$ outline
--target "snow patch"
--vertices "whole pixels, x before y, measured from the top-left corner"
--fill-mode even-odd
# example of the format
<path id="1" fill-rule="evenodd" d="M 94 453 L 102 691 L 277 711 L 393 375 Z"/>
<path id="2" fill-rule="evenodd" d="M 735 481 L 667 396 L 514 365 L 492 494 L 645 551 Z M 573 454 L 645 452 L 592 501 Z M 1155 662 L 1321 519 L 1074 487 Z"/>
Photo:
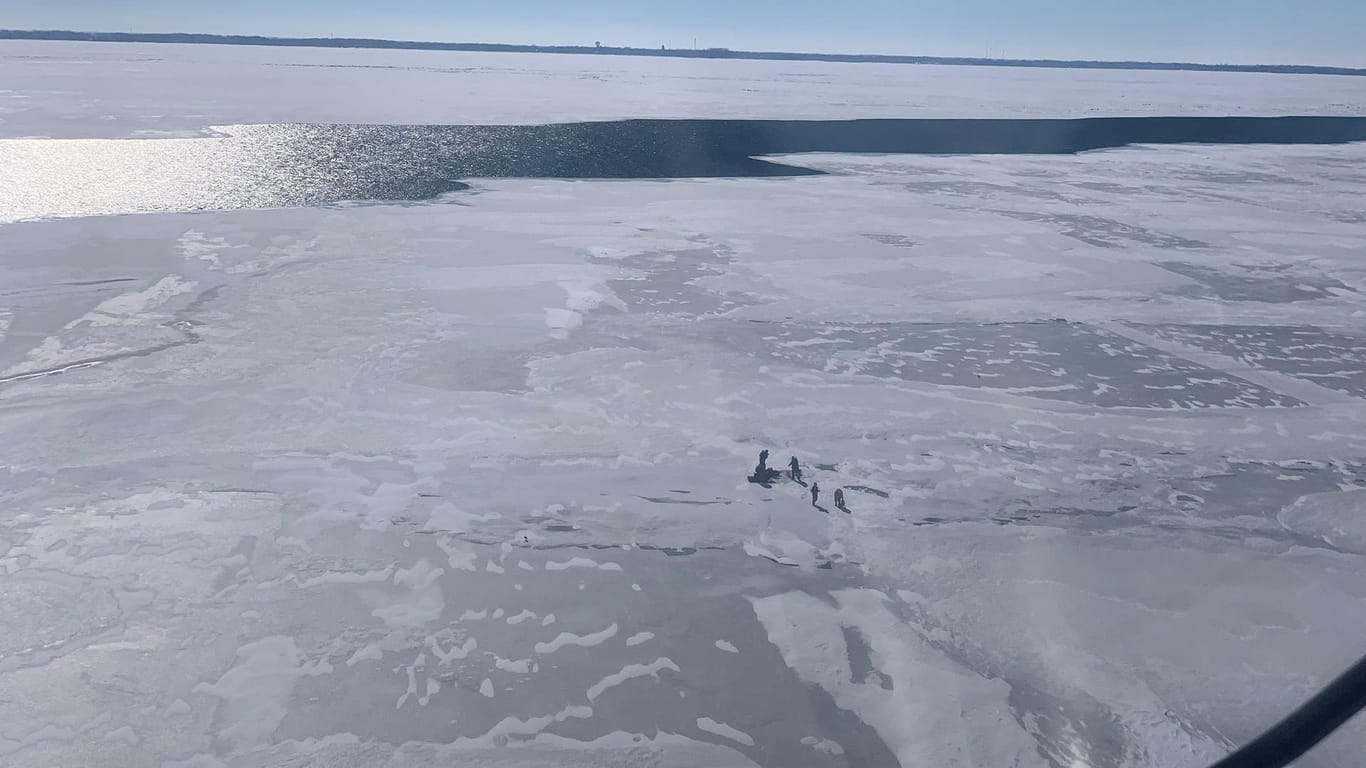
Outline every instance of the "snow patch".
<path id="1" fill-rule="evenodd" d="M 582 557 L 574 557 L 566 561 L 548 561 L 545 565 L 545 570 L 560 571 L 575 568 L 587 568 L 608 571 L 621 571 L 620 565 L 612 562 L 600 563 L 590 558 Z"/>
<path id="2" fill-rule="evenodd" d="M 427 646 L 441 663 L 448 664 L 452 661 L 464 659 L 478 647 L 477 639 L 468 636 L 459 646 L 454 646 L 448 651 L 443 651 L 437 639 L 429 635 L 427 639 Z"/>
<path id="3" fill-rule="evenodd" d="M 567 632 L 562 633 L 550 642 L 535 643 L 534 651 L 539 654 L 549 654 L 569 645 L 581 647 L 590 647 L 599 645 L 617 634 L 618 628 L 617 623 L 613 623 L 603 630 L 585 635 L 578 635 Z"/>
<path id="4" fill-rule="evenodd" d="M 532 659 L 528 658 L 516 660 L 510 660 L 495 656 L 494 665 L 499 670 L 516 674 L 530 674 L 533 670 L 533 663 Z"/>
<path id="5" fill-rule="evenodd" d="M 707 717 L 696 718 L 696 725 L 701 730 L 733 741 L 748 747 L 755 747 L 755 741 L 747 734 L 724 723 L 719 722 Z"/>
<path id="6" fill-rule="evenodd" d="M 820 752 L 835 756 L 844 755 L 844 748 L 836 742 L 829 739 L 808 736 L 801 739 L 800 743 Z"/>
<path id="7" fill-rule="evenodd" d="M 83 325 L 94 327 L 117 325 L 143 324 L 149 321 L 148 314 L 176 296 L 193 291 L 197 284 L 179 275 L 167 275 L 144 290 L 125 293 L 103 301 L 85 315 L 67 324 L 65 328 L 70 330 Z"/>
<path id="8" fill-rule="evenodd" d="M 571 310 L 560 308 L 545 308 L 545 323 L 555 336 L 564 336 L 583 325 L 583 316 L 579 313 Z"/>
<path id="9" fill-rule="evenodd" d="M 661 657 L 648 664 L 632 664 L 624 666 L 620 671 L 606 676 L 589 688 L 586 695 L 591 702 L 608 690 L 634 678 L 651 677 L 657 681 L 659 672 L 666 669 L 677 673 L 681 671 L 674 662 L 667 658 Z"/>
<path id="10" fill-rule="evenodd" d="M 590 312 L 604 306 L 609 306 L 622 312 L 628 311 L 625 303 L 613 293 L 605 283 L 589 281 L 565 281 L 558 284 L 567 294 L 566 305 L 568 309 L 579 313 Z"/>

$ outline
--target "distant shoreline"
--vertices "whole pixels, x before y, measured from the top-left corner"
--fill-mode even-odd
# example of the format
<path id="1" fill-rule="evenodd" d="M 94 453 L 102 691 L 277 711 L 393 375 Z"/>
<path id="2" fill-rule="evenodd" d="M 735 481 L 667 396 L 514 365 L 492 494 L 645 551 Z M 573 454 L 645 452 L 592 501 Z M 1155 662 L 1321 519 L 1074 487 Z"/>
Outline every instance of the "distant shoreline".
<path id="1" fill-rule="evenodd" d="M 483 43 L 448 43 L 356 38 L 298 38 L 180 33 L 81 32 L 62 30 L 0 30 L 0 40 L 28 40 L 228 45 L 454 51 L 609 55 L 684 58 L 839 62 L 1082 69 L 1155 70 L 1366 76 L 1366 68 L 1296 65 L 1207 64 L 1170 62 L 1022 59 L 784 52 L 746 51 L 714 48 L 698 49 L 641 48 L 598 46 L 547 46 Z"/>

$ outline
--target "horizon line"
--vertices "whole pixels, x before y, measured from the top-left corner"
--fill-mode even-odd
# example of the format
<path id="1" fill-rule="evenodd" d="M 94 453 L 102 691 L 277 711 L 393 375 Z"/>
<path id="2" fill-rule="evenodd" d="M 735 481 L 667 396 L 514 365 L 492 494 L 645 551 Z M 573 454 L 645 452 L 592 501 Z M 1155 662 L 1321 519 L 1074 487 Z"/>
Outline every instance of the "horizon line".
<path id="1" fill-rule="evenodd" d="M 267 47 L 293 47 L 569 54 L 752 60 L 815 61 L 842 63 L 877 63 L 1044 68 L 1241 72 L 1250 73 L 1366 76 L 1366 68 L 1319 65 L 1280 64 L 1247 64 L 1114 60 L 974 57 L 733 50 L 728 48 L 647 48 L 627 46 L 545 45 L 497 43 L 419 41 L 353 37 L 283 37 L 279 36 L 173 32 L 86 32 L 71 30 L 26 30 L 0 29 L 0 40 L 23 40 L 124 43 L 241 45 Z"/>

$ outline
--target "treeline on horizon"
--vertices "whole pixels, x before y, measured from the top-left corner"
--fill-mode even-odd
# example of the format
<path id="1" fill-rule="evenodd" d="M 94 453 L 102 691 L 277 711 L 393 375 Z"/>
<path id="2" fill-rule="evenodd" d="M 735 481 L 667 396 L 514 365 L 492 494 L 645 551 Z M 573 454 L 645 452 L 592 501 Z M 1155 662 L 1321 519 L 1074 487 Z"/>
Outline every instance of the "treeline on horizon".
<path id="1" fill-rule="evenodd" d="M 515 44 L 426 42 L 359 38 L 307 38 L 181 33 L 84 32 L 64 30 L 0 30 L 0 39 L 112 42 L 125 42 L 303 47 L 543 53 L 654 56 L 688 58 L 812 61 L 1060 68 L 1208 71 L 1288 74 L 1316 74 L 1366 76 L 1366 69 L 1307 65 L 1210 64 L 1171 62 L 1030 59 L 999 59 L 995 58 L 749 51 L 714 48 L 691 49 L 606 46 L 550 46 Z"/>

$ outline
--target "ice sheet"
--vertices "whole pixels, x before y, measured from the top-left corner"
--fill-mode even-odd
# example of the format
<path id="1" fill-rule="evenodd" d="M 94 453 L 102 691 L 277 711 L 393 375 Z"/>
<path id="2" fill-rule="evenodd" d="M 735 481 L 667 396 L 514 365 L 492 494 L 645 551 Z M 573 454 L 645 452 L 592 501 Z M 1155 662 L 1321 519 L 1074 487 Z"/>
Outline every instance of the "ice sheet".
<path id="1" fill-rule="evenodd" d="M 423 766 L 473 759 L 508 764 L 892 765 L 922 759 L 945 765 L 1198 765 L 1257 733 L 1353 659 L 1366 626 L 1360 505 L 1366 478 L 1366 399 L 1361 398 L 1366 222 L 1351 205 L 1366 188 L 1366 146 L 1142 147 L 1070 157 L 799 157 L 837 174 L 797 179 L 618 182 L 499 180 L 431 203 L 42 221 L 0 227 L 0 365 L 0 595 L 0 762 L 21 767 L 77 764 L 93 753 L 110 765 L 252 765 L 302 760 Z M 1310 768 L 1356 765 L 1366 734 L 1355 722 L 1303 761 Z M 763 447 L 780 468 L 795 455 L 822 496 L 782 477 L 768 487 L 745 481 Z M 547 327 L 547 308 L 578 314 L 577 327 Z"/>

